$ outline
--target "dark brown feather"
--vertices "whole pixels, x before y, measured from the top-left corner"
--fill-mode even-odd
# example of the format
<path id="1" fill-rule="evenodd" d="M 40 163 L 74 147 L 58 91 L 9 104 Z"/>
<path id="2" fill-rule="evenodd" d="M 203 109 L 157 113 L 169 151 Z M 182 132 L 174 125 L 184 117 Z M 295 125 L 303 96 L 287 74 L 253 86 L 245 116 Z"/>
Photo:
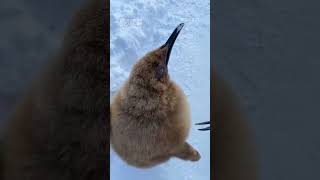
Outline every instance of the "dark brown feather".
<path id="1" fill-rule="evenodd" d="M 107 60 L 109 56 L 108 26 L 109 22 L 108 13 L 108 5 L 106 0 L 90 0 L 74 17 L 65 35 L 62 48 L 43 74 L 35 82 L 25 98 L 18 106 L 11 119 L 6 140 L 5 158 L 5 180 L 20 180 L 24 179 L 41 180 L 82 180 L 107 179 L 107 160 L 109 156 L 109 115 L 108 84 L 107 78 L 109 71 Z"/>

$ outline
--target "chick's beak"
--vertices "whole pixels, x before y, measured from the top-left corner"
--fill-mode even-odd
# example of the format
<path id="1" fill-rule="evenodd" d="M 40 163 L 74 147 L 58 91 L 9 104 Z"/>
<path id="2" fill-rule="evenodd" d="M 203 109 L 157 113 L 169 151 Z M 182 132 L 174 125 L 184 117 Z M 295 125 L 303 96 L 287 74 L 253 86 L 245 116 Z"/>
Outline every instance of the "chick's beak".
<path id="1" fill-rule="evenodd" d="M 163 49 L 161 48 L 167 48 L 165 60 L 167 66 L 168 64 L 172 48 L 175 42 L 175 41 L 184 25 L 184 23 L 182 23 L 178 25 L 170 36 L 168 40 L 167 40 L 165 44 L 164 44 L 159 48 Z"/>

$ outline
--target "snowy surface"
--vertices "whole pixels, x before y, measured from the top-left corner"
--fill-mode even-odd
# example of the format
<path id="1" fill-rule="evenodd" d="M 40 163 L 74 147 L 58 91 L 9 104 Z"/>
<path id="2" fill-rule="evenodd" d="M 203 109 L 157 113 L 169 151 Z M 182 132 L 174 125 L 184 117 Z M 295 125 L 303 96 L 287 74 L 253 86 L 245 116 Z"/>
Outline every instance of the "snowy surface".
<path id="1" fill-rule="evenodd" d="M 111 0 L 111 38 L 110 42 L 111 50 L 111 72 L 110 81 L 111 95 L 115 92 L 128 76 L 132 66 L 137 60 L 147 52 L 156 48 L 163 44 L 177 25 L 183 22 L 185 25 L 180 34 L 173 48 L 169 65 L 169 72 L 172 79 L 180 85 L 188 97 L 191 107 L 192 123 L 210 120 L 210 49 L 209 6 L 210 0 L 204 0 L 199 1 L 191 0 L 179 1 L 167 0 L 159 1 L 147 0 L 130 1 L 122 0 L 121 1 Z M 163 164 L 150 169 L 140 169 L 129 166 L 124 162 L 111 150 L 110 161 L 111 180 L 124 180 L 128 179 L 137 180 L 173 180 L 177 179 L 182 180 L 208 180 L 210 176 L 210 136 L 209 132 L 199 132 L 193 124 L 188 141 L 198 150 L 202 157 L 200 161 L 196 162 L 184 161 L 174 158 Z"/>

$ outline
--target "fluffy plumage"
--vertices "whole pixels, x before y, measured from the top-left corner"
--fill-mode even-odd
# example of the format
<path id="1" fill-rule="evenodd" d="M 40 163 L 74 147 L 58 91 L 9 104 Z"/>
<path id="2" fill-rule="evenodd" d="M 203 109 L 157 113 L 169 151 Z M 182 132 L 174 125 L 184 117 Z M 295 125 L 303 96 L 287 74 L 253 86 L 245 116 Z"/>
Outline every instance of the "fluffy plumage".
<path id="1" fill-rule="evenodd" d="M 173 157 L 178 157 L 185 160 L 196 161 L 200 159 L 199 153 L 190 145 L 186 141 L 190 126 L 190 119 L 189 106 L 186 97 L 181 89 L 170 79 L 166 63 L 168 48 L 162 46 L 148 53 L 135 64 L 128 79 L 120 90 L 116 94 L 111 105 L 111 140 L 112 146 L 117 154 L 125 161 L 131 165 L 143 168 L 151 167 L 166 161 Z"/>

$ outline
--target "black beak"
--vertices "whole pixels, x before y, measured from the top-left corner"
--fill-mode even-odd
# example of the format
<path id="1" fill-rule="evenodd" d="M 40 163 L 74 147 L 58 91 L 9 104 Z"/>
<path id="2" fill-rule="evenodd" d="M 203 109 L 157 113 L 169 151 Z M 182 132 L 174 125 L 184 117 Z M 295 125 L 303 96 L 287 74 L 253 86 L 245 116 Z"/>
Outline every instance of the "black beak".
<path id="1" fill-rule="evenodd" d="M 166 60 L 166 65 L 168 65 L 169 60 L 172 48 L 174 44 L 176 39 L 184 25 L 184 23 L 182 23 L 178 25 L 170 36 L 166 43 L 159 48 L 167 48 L 167 52 L 165 62 Z"/>

